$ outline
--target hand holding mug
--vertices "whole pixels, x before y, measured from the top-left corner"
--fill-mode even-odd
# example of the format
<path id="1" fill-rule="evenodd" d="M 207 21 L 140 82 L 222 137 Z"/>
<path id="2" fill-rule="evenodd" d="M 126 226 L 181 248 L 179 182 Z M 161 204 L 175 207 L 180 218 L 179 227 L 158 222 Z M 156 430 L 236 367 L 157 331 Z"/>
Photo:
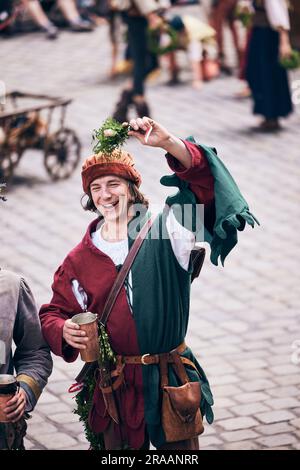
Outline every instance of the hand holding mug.
<path id="1" fill-rule="evenodd" d="M 5 407 L 3 410 L 7 418 L 8 422 L 10 422 L 14 423 L 20 420 L 24 414 L 27 400 L 27 396 L 25 391 L 21 388 L 20 388 L 12 398 L 7 402 Z"/>
<path id="2" fill-rule="evenodd" d="M 66 320 L 63 328 L 63 337 L 67 343 L 69 345 L 73 347 L 74 348 L 82 350 L 86 349 L 86 343 L 88 342 L 88 338 L 85 331 L 81 330 L 79 325 L 74 323 L 71 319 L 67 319 L 69 320 Z"/>

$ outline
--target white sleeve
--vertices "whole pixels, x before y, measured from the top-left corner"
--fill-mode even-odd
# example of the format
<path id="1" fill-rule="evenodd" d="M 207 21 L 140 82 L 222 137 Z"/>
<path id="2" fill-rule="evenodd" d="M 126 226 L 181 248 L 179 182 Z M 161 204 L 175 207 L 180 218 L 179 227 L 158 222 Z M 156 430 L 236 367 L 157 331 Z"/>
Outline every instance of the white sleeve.
<path id="1" fill-rule="evenodd" d="M 269 23 L 273 29 L 278 29 L 280 26 L 286 30 L 290 30 L 290 24 L 288 8 L 286 0 L 265 0 L 265 6 L 268 19 Z"/>
<path id="2" fill-rule="evenodd" d="M 188 269 L 191 250 L 195 247 L 195 235 L 190 231 L 181 225 L 177 220 L 171 208 L 166 219 L 166 225 L 172 247 L 174 254 L 182 268 L 186 270 Z"/>

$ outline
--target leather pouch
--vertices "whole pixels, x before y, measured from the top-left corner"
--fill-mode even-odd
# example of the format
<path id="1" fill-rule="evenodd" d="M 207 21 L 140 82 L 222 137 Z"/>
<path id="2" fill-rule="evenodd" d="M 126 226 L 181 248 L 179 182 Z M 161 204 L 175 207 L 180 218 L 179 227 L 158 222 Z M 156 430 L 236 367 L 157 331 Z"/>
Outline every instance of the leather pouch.
<path id="1" fill-rule="evenodd" d="M 190 382 L 179 355 L 177 352 L 172 352 L 173 363 L 176 373 L 183 385 L 176 387 L 168 386 L 167 359 L 167 355 L 162 355 L 160 362 L 162 397 L 162 424 L 166 439 L 166 442 L 175 442 L 190 439 L 202 434 L 204 430 L 202 418 L 200 411 L 201 391 L 201 387 L 199 382 Z"/>

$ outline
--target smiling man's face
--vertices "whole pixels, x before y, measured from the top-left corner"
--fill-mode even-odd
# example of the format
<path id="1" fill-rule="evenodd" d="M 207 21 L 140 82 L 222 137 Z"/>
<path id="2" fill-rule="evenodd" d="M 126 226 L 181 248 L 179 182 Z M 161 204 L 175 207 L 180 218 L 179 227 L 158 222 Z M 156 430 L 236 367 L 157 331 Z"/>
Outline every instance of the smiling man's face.
<path id="1" fill-rule="evenodd" d="M 131 199 L 129 189 L 128 181 L 120 177 L 113 175 L 99 177 L 91 182 L 90 186 L 90 190 L 93 202 L 98 210 L 103 216 L 106 222 L 114 222 L 121 218 L 121 216 L 127 216 L 128 210 L 128 205 Z"/>

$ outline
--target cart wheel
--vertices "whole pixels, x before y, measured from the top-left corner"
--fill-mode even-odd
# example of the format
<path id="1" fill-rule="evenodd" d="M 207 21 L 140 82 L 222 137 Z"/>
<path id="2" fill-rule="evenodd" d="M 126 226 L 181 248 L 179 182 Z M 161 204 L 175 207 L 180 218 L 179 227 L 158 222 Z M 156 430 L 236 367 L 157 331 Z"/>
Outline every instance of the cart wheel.
<path id="1" fill-rule="evenodd" d="M 81 144 L 75 132 L 71 129 L 63 128 L 50 136 L 46 141 L 44 161 L 45 167 L 48 173 L 53 180 L 66 179 L 73 173 L 78 163 L 80 158 Z"/>
<path id="2" fill-rule="evenodd" d="M 0 146 L 0 182 L 8 182 L 12 178 L 14 169 L 18 163 L 21 157 L 22 153 L 22 149 L 20 148 L 16 149 L 12 149 L 6 146 Z"/>

